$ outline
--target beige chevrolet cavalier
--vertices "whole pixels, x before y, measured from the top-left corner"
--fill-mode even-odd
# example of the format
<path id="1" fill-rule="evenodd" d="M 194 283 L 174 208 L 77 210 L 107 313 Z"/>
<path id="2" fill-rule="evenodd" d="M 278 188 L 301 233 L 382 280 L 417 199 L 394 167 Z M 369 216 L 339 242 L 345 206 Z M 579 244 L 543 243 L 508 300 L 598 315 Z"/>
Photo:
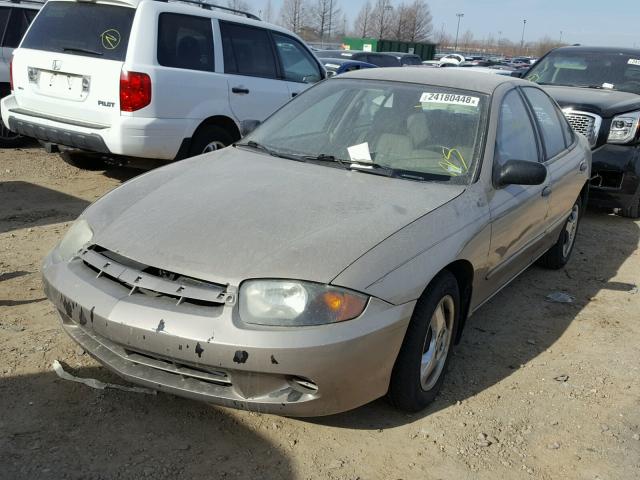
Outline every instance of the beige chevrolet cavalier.
<path id="1" fill-rule="evenodd" d="M 536 85 L 519 79 L 455 70 L 387 68 L 352 72 L 323 82 L 301 94 L 233 146 L 154 170 L 120 186 L 87 208 L 44 262 L 45 291 L 60 313 L 64 330 L 99 362 L 131 382 L 169 393 L 222 405 L 292 416 L 319 416 L 349 410 L 386 395 L 395 406 L 406 411 L 420 411 L 434 399 L 443 382 L 452 351 L 469 316 L 533 262 L 559 269 L 569 260 L 587 195 L 592 156 L 586 140 L 572 131 L 555 102 Z"/>

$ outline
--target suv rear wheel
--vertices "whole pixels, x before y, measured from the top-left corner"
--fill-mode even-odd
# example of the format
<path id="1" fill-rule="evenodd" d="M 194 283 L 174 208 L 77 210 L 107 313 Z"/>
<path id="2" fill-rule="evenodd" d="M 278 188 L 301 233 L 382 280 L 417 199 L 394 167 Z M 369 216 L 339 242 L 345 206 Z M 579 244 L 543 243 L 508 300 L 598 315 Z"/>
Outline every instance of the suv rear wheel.
<path id="1" fill-rule="evenodd" d="M 204 125 L 199 127 L 192 140 L 189 152 L 189 156 L 194 156 L 215 151 L 223 148 L 231 144 L 233 140 L 230 134 L 225 129 L 215 125 Z"/>
<path id="2" fill-rule="evenodd" d="M 620 214 L 624 217 L 629 218 L 636 219 L 640 217 L 640 193 L 629 206 L 625 208 L 620 209 Z"/>

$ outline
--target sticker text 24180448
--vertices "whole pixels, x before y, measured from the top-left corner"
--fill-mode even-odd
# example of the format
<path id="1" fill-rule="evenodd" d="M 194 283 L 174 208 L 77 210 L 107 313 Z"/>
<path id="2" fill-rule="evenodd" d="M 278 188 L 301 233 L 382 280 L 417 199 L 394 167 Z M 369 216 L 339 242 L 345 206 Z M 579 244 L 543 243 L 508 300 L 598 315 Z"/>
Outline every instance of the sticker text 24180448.
<path id="1" fill-rule="evenodd" d="M 435 103 L 446 104 L 463 105 L 477 107 L 479 103 L 479 97 L 448 93 L 435 93 L 423 92 L 420 98 L 420 103 Z"/>

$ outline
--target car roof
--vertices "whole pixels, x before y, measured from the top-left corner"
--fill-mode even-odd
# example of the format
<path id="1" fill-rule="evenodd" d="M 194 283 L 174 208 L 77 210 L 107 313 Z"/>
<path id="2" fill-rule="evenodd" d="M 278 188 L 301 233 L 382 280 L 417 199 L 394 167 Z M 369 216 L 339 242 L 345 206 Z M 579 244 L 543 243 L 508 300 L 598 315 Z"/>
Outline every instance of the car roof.
<path id="1" fill-rule="evenodd" d="M 338 54 L 343 55 L 347 58 L 354 54 L 364 53 L 367 54 L 377 55 L 394 56 L 391 52 L 368 52 L 360 50 L 321 50 L 316 52 L 317 56 L 321 57 L 323 53 L 328 54 Z"/>
<path id="2" fill-rule="evenodd" d="M 515 85 L 536 86 L 530 82 L 509 76 L 499 75 L 491 75 L 481 72 L 475 72 L 464 69 L 451 68 L 447 69 L 426 68 L 387 67 L 387 68 L 359 70 L 342 74 L 340 78 L 345 78 L 369 80 L 378 80 L 413 83 L 462 89 L 477 91 L 481 93 L 492 94 L 500 85 L 509 83 Z"/>
<path id="3" fill-rule="evenodd" d="M 405 52 L 387 51 L 385 52 L 378 52 L 381 53 L 385 53 L 390 54 L 396 56 L 412 56 L 419 57 L 417 54 L 413 53 Z"/>
<path id="4" fill-rule="evenodd" d="M 353 64 L 368 65 L 373 65 L 366 62 L 358 61 L 360 60 L 355 60 L 348 58 L 341 58 L 323 57 L 319 54 L 318 59 L 323 63 L 331 63 L 340 64 L 340 65 L 349 63 Z"/>
<path id="5" fill-rule="evenodd" d="M 575 52 L 605 53 L 622 53 L 634 55 L 640 55 L 640 49 L 635 48 L 617 47 L 603 47 L 581 46 L 574 46 L 559 47 L 552 51 Z"/>

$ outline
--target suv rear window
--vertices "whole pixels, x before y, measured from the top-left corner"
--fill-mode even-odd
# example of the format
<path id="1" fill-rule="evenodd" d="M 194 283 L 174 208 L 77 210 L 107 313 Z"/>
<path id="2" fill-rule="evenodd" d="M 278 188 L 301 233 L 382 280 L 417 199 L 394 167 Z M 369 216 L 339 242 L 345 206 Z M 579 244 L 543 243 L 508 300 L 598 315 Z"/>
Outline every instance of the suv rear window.
<path id="1" fill-rule="evenodd" d="M 49 1 L 43 8 L 24 39 L 21 47 L 25 48 L 122 61 L 125 59 L 131 27 L 135 13 L 135 9 L 110 5 L 87 3 Z"/>

